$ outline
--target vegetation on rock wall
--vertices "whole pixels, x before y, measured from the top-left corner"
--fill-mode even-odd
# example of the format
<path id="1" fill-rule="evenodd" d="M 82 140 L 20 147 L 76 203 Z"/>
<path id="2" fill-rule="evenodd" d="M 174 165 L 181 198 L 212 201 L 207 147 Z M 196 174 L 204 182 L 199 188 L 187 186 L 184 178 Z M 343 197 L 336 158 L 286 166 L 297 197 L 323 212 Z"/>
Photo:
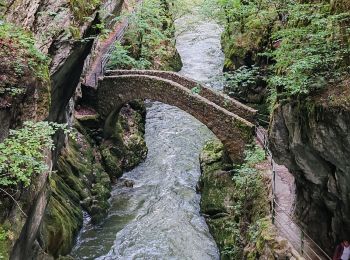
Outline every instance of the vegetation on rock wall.
<path id="1" fill-rule="evenodd" d="M 268 185 L 266 185 L 267 179 L 263 172 L 257 169 L 256 165 L 262 162 L 265 158 L 265 154 L 263 150 L 257 147 L 249 147 L 246 151 L 246 161 L 241 165 L 233 167 L 224 161 L 223 150 L 222 144 L 217 141 L 209 141 L 205 146 L 201 156 L 201 161 L 202 175 L 200 179 L 200 187 L 202 193 L 201 206 L 201 210 L 207 217 L 207 222 L 211 232 L 219 247 L 222 259 L 244 259 L 246 252 L 243 251 L 248 244 L 253 245 L 248 254 L 257 256 L 259 253 L 259 249 L 256 244 L 262 233 L 271 226 L 265 216 L 269 216 Z M 264 244 L 261 244 L 260 249 L 264 248 Z"/>
<path id="2" fill-rule="evenodd" d="M 350 52 L 349 37 L 350 14 L 344 7 L 347 1 L 303 1 L 293 0 L 283 1 L 279 0 L 269 1 L 258 1 L 223 0 L 216 3 L 221 7 L 225 30 L 222 40 L 226 58 L 225 67 L 233 73 L 237 70 L 239 74 L 245 71 L 247 75 L 251 74 L 250 68 L 256 68 L 265 73 L 270 92 L 270 100 L 273 104 L 277 97 L 282 98 L 309 95 L 320 89 L 332 86 L 344 79 L 349 72 L 350 61 L 348 57 Z M 236 83 L 228 82 L 228 90 L 234 94 Z M 242 95 L 239 92 L 236 96 Z M 265 85 L 260 80 L 260 84 Z"/>
<path id="3" fill-rule="evenodd" d="M 58 129 L 65 129 L 65 126 L 54 123 L 44 122 L 38 122 L 36 123 L 27 121 L 23 124 L 23 128 L 16 130 L 11 130 L 8 138 L 4 140 L 4 142 L 0 143 L 0 187 L 15 186 L 21 183 L 25 187 L 29 186 L 33 174 L 39 174 L 48 170 L 45 160 L 45 155 L 44 153 L 46 149 L 51 150 L 54 146 L 52 137 Z"/>
<path id="4" fill-rule="evenodd" d="M 69 254 L 74 242 L 77 233 L 81 228 L 83 220 L 83 210 L 89 214 L 93 223 L 99 223 L 106 214 L 109 206 L 108 201 L 111 189 L 111 184 L 117 181 L 124 171 L 133 168 L 143 160 L 147 154 L 147 149 L 144 139 L 144 127 L 146 111 L 143 103 L 137 101 L 131 102 L 122 108 L 115 127 L 115 132 L 111 138 L 105 139 L 103 135 L 104 123 L 96 112 L 94 106 L 80 99 L 77 106 L 75 127 L 78 131 L 77 141 L 71 140 L 64 149 L 58 161 L 58 172 L 51 177 L 50 182 L 52 194 L 41 230 L 40 243 L 45 252 L 52 254 L 56 257 Z M 154 0 L 144 3 L 136 13 L 131 15 L 129 28 L 126 33 L 125 45 L 123 46 L 118 43 L 109 64 L 109 68 L 124 68 L 147 67 L 158 68 L 167 64 L 163 59 L 159 64 L 155 57 L 160 54 L 162 58 L 170 54 L 165 51 L 159 52 L 158 44 L 170 45 L 165 47 L 172 51 L 171 55 L 174 56 L 175 49 L 171 42 L 170 36 L 165 40 L 164 35 L 168 33 L 168 28 L 162 28 L 164 20 L 158 23 L 157 19 L 163 19 L 162 11 L 151 13 L 152 8 L 156 8 Z M 137 35 L 139 28 L 144 38 L 137 43 L 133 42 L 133 46 L 140 47 L 143 51 L 129 50 L 126 46 L 126 42 L 140 39 L 134 35 Z M 141 53 L 138 58 L 136 52 Z"/>
<path id="5" fill-rule="evenodd" d="M 47 122 L 32 122 L 28 121 L 23 123 L 23 127 L 17 130 L 10 130 L 9 136 L 0 145 L 0 205 L 1 213 L 0 218 L 2 222 L 0 226 L 0 260 L 2 255 L 6 259 L 11 249 L 19 235 L 26 219 L 32 198 L 29 197 L 36 192 L 37 184 L 37 176 L 49 170 L 46 158 L 47 152 L 54 148 L 52 137 L 58 130 L 62 130 L 67 131 L 66 126 Z"/>
<path id="6" fill-rule="evenodd" d="M 225 73 L 224 76 L 226 87 L 226 91 L 229 95 L 234 96 L 243 101 L 247 103 L 259 103 L 263 102 L 263 100 L 265 93 L 264 87 L 266 87 L 265 80 L 266 82 L 266 77 L 259 67 L 253 66 L 249 67 L 244 65 L 234 71 L 236 73 Z"/>
<path id="7" fill-rule="evenodd" d="M 74 245 L 76 236 L 83 224 L 83 211 L 87 212 L 94 224 L 101 222 L 106 215 L 109 207 L 108 199 L 109 199 L 112 185 L 122 174 L 124 170 L 134 167 L 144 159 L 147 153 L 147 148 L 143 138 L 144 130 L 145 111 L 143 106 L 136 102 L 131 106 L 123 108 L 124 112 L 120 117 L 118 132 L 113 140 L 103 140 L 103 123 L 97 115 L 79 115 L 73 127 L 78 130 L 76 139 L 70 139 L 67 146 L 63 150 L 58 160 L 57 172 L 51 176 L 50 181 L 51 196 L 41 228 L 39 242 L 44 251 L 56 257 L 68 255 Z"/>
<path id="8" fill-rule="evenodd" d="M 174 29 L 169 5 L 166 1 L 158 0 L 145 0 L 137 7 L 135 12 L 126 16 L 129 20 L 129 26 L 124 36 L 123 44 L 117 43 L 108 66 L 110 68 L 119 68 L 128 69 L 132 68 L 143 69 L 154 69 L 179 70 L 181 67 L 181 63 L 175 48 L 174 39 Z"/>
<path id="9" fill-rule="evenodd" d="M 44 250 L 55 256 L 68 254 L 74 244 L 74 240 L 83 223 L 83 210 L 89 213 L 93 222 L 97 222 L 101 220 L 106 213 L 109 206 L 107 200 L 110 196 L 111 187 L 110 178 L 101 165 L 101 162 L 95 157 L 98 152 L 92 145 L 92 141 L 85 132 L 84 134 L 78 132 L 76 140 L 71 139 L 68 146 L 64 148 L 61 156 L 58 161 L 57 173 L 53 174 L 50 179 L 51 197 L 46 212 L 40 234 L 41 245 Z M 76 125 L 76 126 L 83 133 L 83 127 Z"/>
<path id="10" fill-rule="evenodd" d="M 281 45 L 272 52 L 272 57 L 275 63 L 272 67 L 273 76 L 269 78 L 270 87 L 278 92 L 278 94 L 294 95 L 311 93 L 318 89 L 327 87 L 331 83 L 339 82 L 349 71 L 349 64 L 350 46 L 348 40 L 350 34 L 349 27 L 343 28 L 344 23 L 350 24 L 350 12 L 336 13 L 332 12 L 331 7 L 328 3 L 306 3 L 302 4 L 292 4 L 288 5 L 288 18 L 285 26 L 273 34 L 272 39 L 279 40 Z"/>
<path id="11" fill-rule="evenodd" d="M 9 236 L 11 236 L 11 233 L 7 230 L 0 226 L 0 259 L 7 259 L 9 258 L 8 253 L 8 249 L 10 245 L 9 244 Z"/>
<path id="12" fill-rule="evenodd" d="M 267 96 L 264 100 L 270 102 L 271 117 L 269 136 L 271 149 L 276 161 L 287 166 L 296 178 L 297 205 L 295 213 L 299 218 L 307 231 L 327 252 L 331 252 L 333 247 L 349 228 L 348 214 L 347 191 L 348 182 L 347 178 L 348 166 L 340 156 L 348 156 L 347 137 L 350 133 L 346 127 L 349 118 L 350 26 L 349 0 L 319 0 L 315 1 L 287 0 L 258 1 L 230 0 L 218 0 L 225 29 L 222 40 L 226 57 L 226 69 L 230 70 L 226 90 L 235 96 L 247 102 L 252 101 L 247 99 L 256 89 L 257 85 L 268 87 Z M 328 187 L 334 177 L 333 190 Z M 261 73 L 265 81 L 258 83 Z"/>
<path id="13" fill-rule="evenodd" d="M 6 1 L 4 0 L 0 0 L 0 19 L 3 19 L 3 16 L 6 10 Z"/>
<path id="14" fill-rule="evenodd" d="M 29 32 L 26 31 L 7 23 L 2 22 L 0 25 L 0 71 L 2 72 L 0 76 L 0 96 L 6 94 L 15 95 L 25 93 L 30 85 L 27 85 L 35 80 L 42 81 L 47 89 L 49 86 L 49 78 L 48 65 L 49 61 L 47 57 L 37 50 L 34 44 L 34 40 Z M 29 82 L 23 82 L 21 78 L 27 78 Z"/>
<path id="15" fill-rule="evenodd" d="M 101 3 L 101 0 L 69 0 L 69 4 L 75 19 L 78 23 L 82 23 L 88 19 L 89 19 L 89 17 L 96 9 Z"/>

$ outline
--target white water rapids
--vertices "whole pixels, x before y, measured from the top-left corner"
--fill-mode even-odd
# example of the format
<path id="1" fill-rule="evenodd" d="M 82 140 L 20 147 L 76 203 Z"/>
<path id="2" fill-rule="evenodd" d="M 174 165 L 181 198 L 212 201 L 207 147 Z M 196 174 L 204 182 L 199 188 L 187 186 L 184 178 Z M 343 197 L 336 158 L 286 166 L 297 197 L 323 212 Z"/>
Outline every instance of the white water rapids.
<path id="1" fill-rule="evenodd" d="M 149 151 L 147 158 L 144 162 L 133 170 L 124 174 L 123 179 L 132 179 L 135 183 L 133 188 L 124 187 L 120 184 L 114 187 L 110 201 L 111 207 L 108 215 L 105 221 L 99 225 L 91 225 L 87 217 L 75 247 L 71 255 L 76 259 L 196 259 L 200 260 L 213 259 L 219 259 L 218 249 L 209 231 L 204 218 L 200 214 L 200 195 L 196 194 L 195 188 L 200 175 L 199 154 L 205 142 L 215 136 L 202 124 L 191 116 L 176 108 L 157 102 L 147 102 L 146 141 Z M 176 30 L 177 48 L 184 64 L 180 74 L 205 83 L 209 83 L 216 88 L 220 88 L 220 84 L 215 82 L 215 77 L 222 74 L 224 58 L 220 45 L 221 27 L 212 21 L 204 21 L 193 15 L 188 15 L 176 20 Z"/>

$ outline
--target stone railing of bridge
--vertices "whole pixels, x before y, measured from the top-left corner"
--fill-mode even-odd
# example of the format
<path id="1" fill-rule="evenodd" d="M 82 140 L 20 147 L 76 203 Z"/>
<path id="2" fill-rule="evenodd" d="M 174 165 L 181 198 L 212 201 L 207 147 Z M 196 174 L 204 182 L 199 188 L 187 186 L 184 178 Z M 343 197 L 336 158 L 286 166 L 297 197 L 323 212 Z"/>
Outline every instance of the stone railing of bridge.
<path id="1" fill-rule="evenodd" d="M 116 71 L 108 71 L 105 76 L 100 78 L 97 90 L 97 106 L 99 114 L 106 120 L 105 129 L 106 138 L 114 134 L 119 112 L 123 105 L 135 99 L 147 99 L 154 100 L 178 107 L 196 118 L 208 127 L 221 141 L 224 145 L 229 155 L 233 161 L 238 162 L 242 161 L 246 144 L 253 140 L 255 127 L 254 122 L 256 111 L 227 96 L 214 91 L 207 87 L 173 72 L 153 71 L 126 71 L 120 70 Z M 199 91 L 192 91 L 195 87 Z"/>
<path id="2" fill-rule="evenodd" d="M 238 101 L 220 92 L 214 90 L 206 86 L 201 83 L 188 78 L 181 75 L 175 72 L 168 71 L 146 70 L 110 70 L 105 73 L 106 76 L 132 75 L 143 75 L 154 76 L 173 81 L 192 91 L 194 88 L 198 88 L 199 95 L 205 98 L 223 108 L 254 124 L 255 124 L 256 118 L 257 110 L 245 105 Z"/>

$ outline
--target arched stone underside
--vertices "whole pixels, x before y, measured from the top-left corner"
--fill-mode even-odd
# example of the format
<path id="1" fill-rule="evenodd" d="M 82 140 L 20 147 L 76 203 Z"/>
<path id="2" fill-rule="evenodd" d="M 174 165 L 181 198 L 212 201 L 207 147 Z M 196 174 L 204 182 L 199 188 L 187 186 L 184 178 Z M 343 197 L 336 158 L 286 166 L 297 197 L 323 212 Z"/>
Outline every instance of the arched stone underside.
<path id="1" fill-rule="evenodd" d="M 133 71 L 128 71 L 125 76 L 118 73 L 109 72 L 107 76 L 100 78 L 97 93 L 98 111 L 101 117 L 106 120 L 105 133 L 107 137 L 113 134 L 110 130 L 116 121 L 120 110 L 126 103 L 136 99 L 148 99 L 158 101 L 178 107 L 196 118 L 208 127 L 221 141 L 224 145 L 229 155 L 233 161 L 238 162 L 242 161 L 245 145 L 251 141 L 254 135 L 254 124 L 248 121 L 254 119 L 255 111 L 245 106 L 239 107 L 229 106 L 233 109 L 243 115 L 246 109 L 247 120 L 231 112 L 202 96 L 204 86 L 201 86 L 201 91 L 199 94 L 193 93 L 189 84 L 185 86 L 181 84 L 177 83 L 186 78 L 177 78 L 177 82 L 162 77 L 146 75 L 143 73 L 136 73 Z M 238 102 L 225 96 L 225 104 Z M 179 75 L 174 73 L 172 77 Z"/>

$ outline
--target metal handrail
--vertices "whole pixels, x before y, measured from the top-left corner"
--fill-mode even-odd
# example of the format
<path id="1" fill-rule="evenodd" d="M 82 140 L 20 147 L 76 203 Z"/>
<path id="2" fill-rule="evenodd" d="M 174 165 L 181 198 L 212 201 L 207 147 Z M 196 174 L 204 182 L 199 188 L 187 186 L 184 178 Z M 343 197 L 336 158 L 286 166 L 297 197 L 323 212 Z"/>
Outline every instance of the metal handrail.
<path id="1" fill-rule="evenodd" d="M 267 121 L 262 119 L 258 119 L 259 122 L 262 122 L 268 124 L 271 123 Z"/>
<path id="2" fill-rule="evenodd" d="M 309 244 L 310 243 L 307 243 L 303 245 L 306 246 L 317 258 L 322 260 L 322 259 L 312 248 Z M 282 227 L 287 233 L 292 235 L 298 240 L 301 238 L 296 235 L 296 234 L 289 232 L 285 229 L 282 223 L 276 219 L 274 220 L 282 226 Z M 284 214 L 287 215 L 288 219 L 289 220 L 296 226 L 299 228 L 300 228 L 300 232 L 304 234 L 302 235 L 305 235 L 305 233 L 294 221 L 290 219 L 290 215 L 283 211 Z M 274 209 L 276 215 L 282 217 L 282 215 Z M 312 241 L 314 245 L 318 246 L 317 245 L 314 241 Z"/>
<path id="3" fill-rule="evenodd" d="M 317 248 L 322 254 L 325 257 L 329 260 L 331 260 L 331 258 L 313 239 L 293 220 L 291 215 L 284 210 L 277 202 L 275 198 L 275 178 L 276 170 L 275 166 L 276 164 L 274 160 L 271 152 L 268 146 L 268 140 L 265 134 L 259 129 L 260 125 L 256 126 L 256 135 L 259 142 L 261 143 L 265 150 L 267 156 L 269 157 L 273 174 L 273 183 L 272 190 L 273 194 L 272 203 L 272 214 L 276 213 L 280 215 L 275 209 L 275 205 L 286 215 L 290 222 L 294 224 L 300 231 L 302 235 L 302 236 L 306 236 L 308 240 L 312 243 L 312 245 L 316 246 Z M 306 246 L 320 259 L 322 259 L 310 246 L 307 242 Z M 280 224 L 283 229 L 289 234 L 291 232 L 287 232 L 283 226 L 278 220 L 273 217 L 273 221 L 275 221 Z M 309 257 L 311 257 L 301 250 L 303 255 L 304 253 Z M 303 239 L 300 243 L 304 243 Z"/>
<path id="4" fill-rule="evenodd" d="M 274 220 L 281 225 L 281 226 L 285 231 L 287 233 L 294 237 L 295 239 L 299 240 L 300 237 L 294 233 L 288 232 L 288 231 L 284 226 L 282 222 L 281 224 L 281 221 L 277 219 Z M 281 215 L 276 212 L 274 212 L 278 214 L 276 215 Z"/>
<path id="5" fill-rule="evenodd" d="M 281 222 L 276 219 L 275 220 L 281 227 L 287 235 L 294 235 L 296 239 L 299 239 L 299 237 L 298 237 L 293 233 L 288 232 L 288 231 Z M 305 257 L 306 255 L 308 259 L 313 260 L 305 251 L 303 254 Z M 321 258 L 316 255 L 319 259 Z"/>
<path id="6" fill-rule="evenodd" d="M 267 117 L 265 118 L 270 118 L 270 116 L 265 114 L 259 113 L 258 111 L 257 115 Z"/>
<path id="7" fill-rule="evenodd" d="M 324 251 L 303 229 L 301 226 L 296 223 L 295 222 L 292 218 L 292 216 L 287 212 L 284 209 L 275 199 L 273 199 L 275 204 L 288 218 L 293 224 L 297 226 L 300 230 L 313 244 L 314 245 L 324 254 L 327 258 L 331 260 L 331 256 L 330 258 L 326 252 L 324 252 Z M 310 249 L 313 251 L 311 248 Z M 315 252 L 314 253 L 317 255 Z"/>

